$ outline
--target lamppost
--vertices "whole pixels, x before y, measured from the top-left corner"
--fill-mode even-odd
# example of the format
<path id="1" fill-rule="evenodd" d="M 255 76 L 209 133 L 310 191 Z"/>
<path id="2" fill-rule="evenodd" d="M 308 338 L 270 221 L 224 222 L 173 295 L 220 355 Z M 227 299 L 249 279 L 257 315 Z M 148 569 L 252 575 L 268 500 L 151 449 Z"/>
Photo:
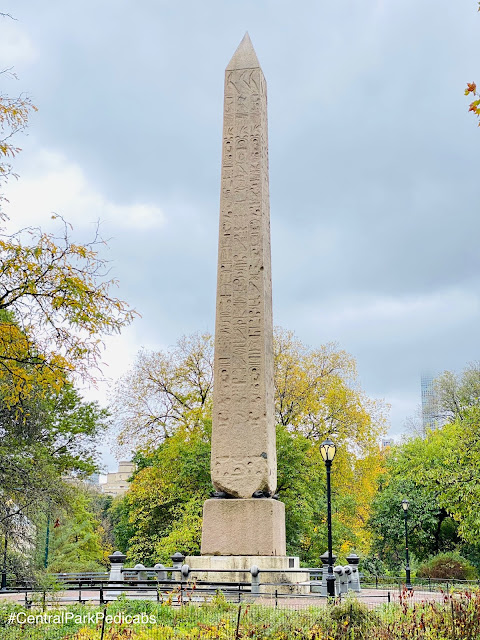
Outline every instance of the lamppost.
<path id="1" fill-rule="evenodd" d="M 50 524 L 50 502 L 49 505 L 47 515 L 46 536 L 45 545 L 44 564 L 44 568 L 47 569 L 48 567 L 49 546 Z"/>
<path id="2" fill-rule="evenodd" d="M 7 526 L 5 527 L 4 536 L 3 561 L 2 567 L 1 578 L 0 590 L 5 591 L 7 587 L 7 559 L 8 543 L 8 539 Z M 6 507 L 7 519 L 12 515 L 11 506 L 14 504 L 12 498 L 5 501 Z"/>
<path id="3" fill-rule="evenodd" d="M 403 498 L 402 502 L 402 506 L 404 514 L 405 534 L 405 539 L 406 561 L 406 568 L 405 566 L 406 574 L 406 586 L 408 590 L 412 590 L 410 571 L 409 558 L 408 537 L 407 518 L 407 514 L 409 506 L 409 501 Z"/>
<path id="4" fill-rule="evenodd" d="M 332 539 L 331 505 L 331 480 L 330 478 L 332 462 L 335 456 L 336 448 L 333 442 L 328 437 L 320 446 L 320 451 L 326 466 L 327 486 L 327 516 L 328 538 L 328 571 L 326 581 L 327 579 L 327 596 L 335 597 L 335 577 L 333 573 L 333 562 Z"/>
<path id="5" fill-rule="evenodd" d="M 8 541 L 8 537 L 5 531 L 4 538 L 4 546 L 3 561 L 1 577 L 1 581 L 0 590 L 5 591 L 7 587 L 7 557 Z"/>

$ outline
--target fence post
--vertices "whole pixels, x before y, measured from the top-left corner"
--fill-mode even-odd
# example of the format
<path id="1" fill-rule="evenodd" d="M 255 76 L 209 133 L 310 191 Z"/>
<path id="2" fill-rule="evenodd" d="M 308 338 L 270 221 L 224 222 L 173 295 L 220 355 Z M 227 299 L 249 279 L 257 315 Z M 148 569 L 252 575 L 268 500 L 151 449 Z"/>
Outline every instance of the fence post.
<path id="1" fill-rule="evenodd" d="M 123 581 L 124 579 L 122 571 L 126 558 L 124 554 L 119 551 L 115 551 L 112 555 L 109 556 L 111 567 L 109 578 L 110 581 L 114 581 L 116 582 Z"/>
<path id="2" fill-rule="evenodd" d="M 79 583 L 79 592 L 78 601 L 81 605 L 82 599 L 81 600 L 82 590 L 82 584 L 80 580 Z"/>
<path id="3" fill-rule="evenodd" d="M 275 589 L 275 608 L 279 607 L 278 606 L 278 591 L 279 590 Z"/>
<path id="4" fill-rule="evenodd" d="M 103 595 L 103 585 L 101 585 L 99 589 L 99 603 L 101 606 L 104 602 Z"/>
<path id="5" fill-rule="evenodd" d="M 387 596 L 388 600 L 388 603 L 392 602 L 391 601 L 391 595 L 389 590 Z"/>
<path id="6" fill-rule="evenodd" d="M 183 564 L 185 557 L 182 553 L 177 552 L 171 556 L 172 563 L 172 567 L 174 571 L 172 571 L 172 579 L 175 581 L 181 581 L 181 568 Z"/>
<path id="7" fill-rule="evenodd" d="M 239 604 L 236 629 L 235 635 L 235 639 L 238 640 L 240 636 L 239 635 L 240 618 L 241 614 L 241 604 Z"/>
<path id="8" fill-rule="evenodd" d="M 378 591 L 378 575 L 375 575 L 375 587 Z"/>
<path id="9" fill-rule="evenodd" d="M 106 607 L 105 606 L 103 613 L 102 622 L 101 635 L 101 639 L 99 640 L 103 640 L 104 638 L 105 629 L 106 617 Z"/>
<path id="10" fill-rule="evenodd" d="M 453 597 L 451 597 L 451 604 L 452 624 L 452 634 L 453 640 L 457 639 L 456 638 L 455 619 L 454 612 L 454 608 Z"/>

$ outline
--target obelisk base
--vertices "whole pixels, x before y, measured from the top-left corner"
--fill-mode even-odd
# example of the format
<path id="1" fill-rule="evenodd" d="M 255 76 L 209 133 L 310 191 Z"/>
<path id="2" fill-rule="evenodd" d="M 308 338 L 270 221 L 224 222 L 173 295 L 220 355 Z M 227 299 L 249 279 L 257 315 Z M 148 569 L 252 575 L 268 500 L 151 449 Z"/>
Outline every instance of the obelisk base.
<path id="1" fill-rule="evenodd" d="M 278 556 L 224 556 L 216 555 L 214 556 L 190 556 L 185 558 L 184 562 L 189 566 L 190 570 L 188 581 L 209 583 L 229 583 L 224 589 L 237 593 L 234 585 L 240 583 L 251 584 L 250 592 L 254 598 L 258 596 L 268 596 L 276 593 L 281 594 L 310 594 L 309 573 L 300 568 L 298 557 Z M 257 580 L 258 586 L 254 586 L 255 580 L 250 570 L 254 566 L 259 568 Z"/>
<path id="2" fill-rule="evenodd" d="M 258 499 L 209 499 L 204 503 L 203 516 L 201 554 L 209 556 L 286 556 L 285 521 L 285 507 L 283 503 L 272 499 L 260 498 Z"/>

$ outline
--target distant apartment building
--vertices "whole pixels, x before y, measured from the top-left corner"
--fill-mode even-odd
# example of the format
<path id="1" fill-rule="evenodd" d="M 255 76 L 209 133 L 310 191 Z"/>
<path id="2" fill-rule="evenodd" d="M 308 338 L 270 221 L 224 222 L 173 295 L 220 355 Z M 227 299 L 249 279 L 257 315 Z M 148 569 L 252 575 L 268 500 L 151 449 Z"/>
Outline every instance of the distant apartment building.
<path id="1" fill-rule="evenodd" d="M 381 442 L 381 449 L 384 450 L 388 448 L 390 448 L 394 446 L 394 439 L 392 438 L 383 438 Z"/>
<path id="2" fill-rule="evenodd" d="M 134 463 L 130 461 L 119 461 L 118 472 L 111 472 L 107 474 L 107 479 L 106 483 L 100 485 L 101 489 L 103 493 L 114 497 L 122 495 L 128 490 L 129 486 L 128 480 L 133 474 L 135 467 Z"/>
<path id="3" fill-rule="evenodd" d="M 93 486 L 98 488 L 98 487 L 100 483 L 100 474 L 98 473 L 94 473 L 87 477 L 85 480 L 86 483 Z"/>
<path id="4" fill-rule="evenodd" d="M 427 430 L 435 428 L 436 416 L 434 392 L 434 377 L 429 373 L 423 373 L 421 376 L 421 397 L 422 423 L 423 433 L 426 434 Z"/>

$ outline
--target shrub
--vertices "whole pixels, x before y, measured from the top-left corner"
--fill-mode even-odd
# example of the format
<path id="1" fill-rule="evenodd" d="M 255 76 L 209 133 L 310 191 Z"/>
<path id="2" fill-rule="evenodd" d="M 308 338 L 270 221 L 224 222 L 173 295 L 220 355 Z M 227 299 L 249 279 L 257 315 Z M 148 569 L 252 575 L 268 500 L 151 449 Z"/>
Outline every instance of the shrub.
<path id="1" fill-rule="evenodd" d="M 358 601 L 355 597 L 347 596 L 341 603 L 330 609 L 330 618 L 335 623 L 335 629 L 330 631 L 334 638 L 351 637 L 360 640 L 369 638 L 372 627 L 379 622 L 378 616 L 374 612 L 370 611 L 366 605 Z"/>
<path id="2" fill-rule="evenodd" d="M 469 580 L 473 580 L 477 578 L 477 572 L 474 566 L 472 565 L 464 558 L 457 553 L 446 553 L 435 556 L 420 566 L 417 572 L 417 577 L 422 578 L 446 579 Z"/>

